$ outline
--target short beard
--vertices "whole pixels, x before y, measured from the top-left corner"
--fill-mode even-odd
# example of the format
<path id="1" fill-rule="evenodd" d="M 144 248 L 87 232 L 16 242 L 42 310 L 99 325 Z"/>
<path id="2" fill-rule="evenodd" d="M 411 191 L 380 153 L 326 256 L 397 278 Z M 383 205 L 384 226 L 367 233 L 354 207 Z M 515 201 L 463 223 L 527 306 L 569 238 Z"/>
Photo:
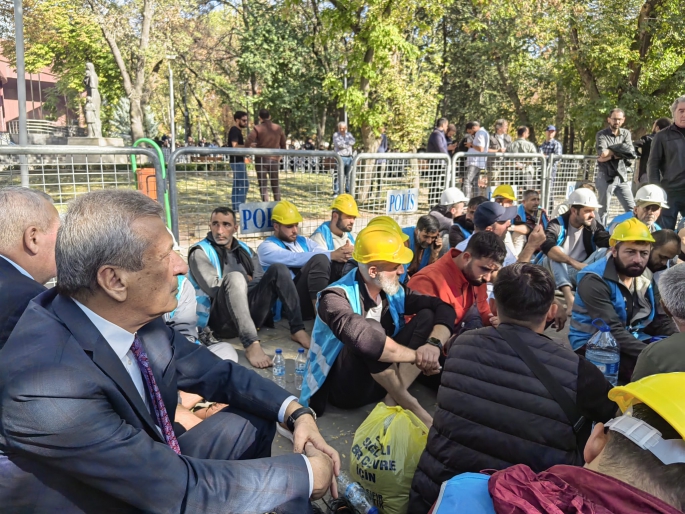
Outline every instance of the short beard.
<path id="1" fill-rule="evenodd" d="M 348 228 L 344 223 L 342 219 L 339 218 L 336 222 L 336 228 L 341 231 L 344 232 L 351 232 L 352 228 Z"/>
<path id="2" fill-rule="evenodd" d="M 644 271 L 647 266 L 642 267 L 638 270 L 637 268 L 628 268 L 623 265 L 618 259 L 615 259 L 615 266 L 618 273 L 625 276 L 630 277 L 638 277 L 642 275 Z"/>
<path id="3" fill-rule="evenodd" d="M 396 274 L 393 278 L 389 278 L 384 275 L 379 274 L 374 280 L 377 286 L 379 286 L 387 295 L 392 296 L 398 293 L 401 286 L 399 280 L 399 278 Z"/>

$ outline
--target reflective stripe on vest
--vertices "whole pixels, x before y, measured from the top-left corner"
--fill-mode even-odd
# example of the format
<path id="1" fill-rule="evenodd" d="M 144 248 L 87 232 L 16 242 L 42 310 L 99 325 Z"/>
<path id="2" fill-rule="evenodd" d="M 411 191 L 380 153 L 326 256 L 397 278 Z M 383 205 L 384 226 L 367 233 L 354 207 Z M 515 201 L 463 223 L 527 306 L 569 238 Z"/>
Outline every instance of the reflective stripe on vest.
<path id="1" fill-rule="evenodd" d="M 650 314 L 646 319 L 640 320 L 634 325 L 628 325 L 627 315 L 624 297 L 620 290 L 619 284 L 605 278 L 604 274 L 608 259 L 601 259 L 581 270 L 577 276 L 577 285 L 587 274 L 594 274 L 598 276 L 610 287 L 610 300 L 617 314 L 627 330 L 637 339 L 647 339 L 651 337 L 641 332 L 655 317 L 655 305 L 652 284 L 648 285 L 646 297 L 651 307 Z M 586 344 L 590 337 L 597 332 L 597 328 L 592 325 L 593 317 L 589 315 L 585 303 L 576 291 L 569 333 L 569 339 L 574 351 Z M 642 278 L 637 276 L 635 280 Z"/>
<path id="2" fill-rule="evenodd" d="M 343 347 L 343 343 L 337 339 L 330 328 L 317 315 L 312 333 L 311 344 L 308 356 L 308 361 L 303 382 L 301 395 L 299 400 L 302 405 L 308 406 L 308 401 L 322 386 L 332 366 Z M 360 297 L 359 284 L 356 280 L 357 267 L 326 289 L 339 288 L 343 290 L 355 314 L 362 315 L 362 307 Z M 395 327 L 393 337 L 404 327 L 404 302 L 405 296 L 404 289 L 400 288 L 394 296 L 387 295 L 389 310 Z"/>
<path id="3" fill-rule="evenodd" d="M 325 222 L 320 225 L 312 235 L 320 233 L 325 240 L 328 251 L 335 251 L 332 235 L 330 228 L 330 222 Z M 351 233 L 347 233 L 351 244 L 355 244 L 355 240 Z"/>

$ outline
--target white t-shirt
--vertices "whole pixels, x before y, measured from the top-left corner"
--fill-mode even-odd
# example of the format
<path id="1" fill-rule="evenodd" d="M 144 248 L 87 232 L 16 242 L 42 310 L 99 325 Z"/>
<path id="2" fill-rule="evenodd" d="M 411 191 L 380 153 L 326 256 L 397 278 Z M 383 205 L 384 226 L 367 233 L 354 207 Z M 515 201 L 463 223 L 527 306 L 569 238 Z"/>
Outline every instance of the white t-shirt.
<path id="1" fill-rule="evenodd" d="M 349 233 L 344 232 L 342 236 L 337 236 L 335 233 L 331 232 L 332 239 L 334 248 L 332 250 L 336 250 L 341 247 L 344 246 L 349 239 Z M 322 248 L 327 248 L 327 245 L 323 236 L 321 233 L 316 233 L 311 236 L 312 240 L 319 244 Z M 352 244 L 351 240 L 349 244 Z"/>
<path id="2" fill-rule="evenodd" d="M 485 129 L 481 128 L 475 133 L 472 145 L 483 147 L 483 152 L 488 152 L 489 144 L 489 134 Z M 468 166 L 476 166 L 481 169 L 486 169 L 487 157 L 468 157 L 466 164 Z M 468 149 L 467 153 L 478 153 L 478 151 L 472 147 Z"/>
<path id="3" fill-rule="evenodd" d="M 583 227 L 575 228 L 569 224 L 568 231 L 566 239 L 562 245 L 562 248 L 568 256 L 580 262 L 582 262 L 588 257 L 584 245 L 582 241 Z"/>

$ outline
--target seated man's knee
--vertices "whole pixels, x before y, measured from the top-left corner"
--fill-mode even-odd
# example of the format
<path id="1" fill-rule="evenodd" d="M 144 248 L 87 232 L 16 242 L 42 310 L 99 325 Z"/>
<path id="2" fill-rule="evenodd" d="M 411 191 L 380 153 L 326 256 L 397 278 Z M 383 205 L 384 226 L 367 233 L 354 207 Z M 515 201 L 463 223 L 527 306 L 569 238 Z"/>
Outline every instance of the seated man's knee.
<path id="1" fill-rule="evenodd" d="M 317 267 L 315 268 L 330 270 L 331 266 L 331 262 L 329 257 L 325 254 L 316 254 L 311 258 L 312 268 Z"/>
<path id="2" fill-rule="evenodd" d="M 272 273 L 275 278 L 287 277 L 285 278 L 291 278 L 290 271 L 288 267 L 281 263 L 277 263 L 270 266 L 268 270 L 265 272 L 265 276 Z"/>
<path id="3" fill-rule="evenodd" d="M 225 275 L 223 279 L 223 282 L 228 289 L 232 291 L 240 292 L 244 291 L 247 292 L 247 281 L 243 273 L 235 271 L 237 272 L 230 272 Z"/>

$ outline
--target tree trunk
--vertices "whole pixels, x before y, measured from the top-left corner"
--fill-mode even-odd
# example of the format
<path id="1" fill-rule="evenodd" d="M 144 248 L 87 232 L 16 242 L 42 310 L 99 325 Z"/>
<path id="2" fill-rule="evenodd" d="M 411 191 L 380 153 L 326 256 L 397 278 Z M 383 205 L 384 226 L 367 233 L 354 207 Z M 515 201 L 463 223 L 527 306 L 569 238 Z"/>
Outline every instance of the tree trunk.
<path id="1" fill-rule="evenodd" d="M 140 96 L 133 95 L 129 98 L 130 102 L 130 107 L 129 112 L 131 128 L 132 143 L 142 138 L 145 136 L 143 117 L 143 111 Z"/>
<path id="2" fill-rule="evenodd" d="M 320 118 L 316 120 L 317 140 L 317 149 L 325 140 L 325 127 L 326 129 L 327 112 L 328 108 L 325 104 L 322 109 Z"/>

